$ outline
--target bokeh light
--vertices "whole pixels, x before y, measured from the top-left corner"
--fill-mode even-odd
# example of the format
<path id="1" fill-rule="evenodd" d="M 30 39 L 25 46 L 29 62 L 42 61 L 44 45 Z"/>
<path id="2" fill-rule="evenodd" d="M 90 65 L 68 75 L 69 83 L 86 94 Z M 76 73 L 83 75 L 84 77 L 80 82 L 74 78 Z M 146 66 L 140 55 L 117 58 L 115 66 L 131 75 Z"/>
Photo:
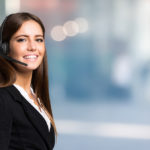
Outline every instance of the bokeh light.
<path id="1" fill-rule="evenodd" d="M 80 18 L 82 17 L 75 19 L 75 22 L 78 24 L 79 28 L 79 32 L 82 33 L 86 32 L 88 30 L 89 24 L 88 26 L 88 21 L 84 18 Z"/>
<path id="2" fill-rule="evenodd" d="M 68 36 L 75 36 L 79 31 L 79 25 L 74 21 L 68 21 L 64 24 L 63 29 L 64 33 Z"/>
<path id="3" fill-rule="evenodd" d="M 51 36 L 53 40 L 58 41 L 62 41 L 66 38 L 66 34 L 65 36 L 63 29 L 63 26 L 54 26 L 51 31 Z"/>

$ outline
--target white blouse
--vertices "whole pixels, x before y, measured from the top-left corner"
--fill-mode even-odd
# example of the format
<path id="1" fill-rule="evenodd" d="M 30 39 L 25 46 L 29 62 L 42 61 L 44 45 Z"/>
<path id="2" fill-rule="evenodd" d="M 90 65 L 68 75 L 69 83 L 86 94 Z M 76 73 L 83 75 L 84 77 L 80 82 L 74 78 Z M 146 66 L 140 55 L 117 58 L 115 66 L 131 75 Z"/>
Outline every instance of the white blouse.
<path id="1" fill-rule="evenodd" d="M 19 91 L 26 100 L 36 109 L 45 120 L 47 124 L 49 130 L 50 132 L 51 123 L 47 115 L 43 109 L 42 107 L 40 112 L 39 108 L 34 102 L 28 95 L 26 91 L 20 86 L 19 85 L 13 84 Z M 31 91 L 34 96 L 34 92 L 32 88 L 31 87 Z M 39 98 L 38 99 L 39 101 Z"/>

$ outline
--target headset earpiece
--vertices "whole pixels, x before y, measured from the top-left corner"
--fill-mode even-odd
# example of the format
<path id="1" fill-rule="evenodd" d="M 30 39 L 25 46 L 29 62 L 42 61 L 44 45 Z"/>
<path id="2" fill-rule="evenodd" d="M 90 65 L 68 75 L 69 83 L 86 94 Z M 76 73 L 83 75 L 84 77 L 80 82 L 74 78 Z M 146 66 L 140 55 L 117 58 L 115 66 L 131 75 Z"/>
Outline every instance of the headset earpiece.
<path id="1" fill-rule="evenodd" d="M 0 30 L 0 53 L 5 54 L 3 55 L 7 55 L 9 51 L 9 46 L 8 42 L 3 42 L 3 37 L 2 39 L 3 36 L 2 35 L 4 26 L 7 19 L 7 17 L 6 17 L 1 25 Z"/>
<path id="2" fill-rule="evenodd" d="M 7 55 L 9 52 L 9 46 L 8 42 L 4 42 L 3 44 L 2 42 L 1 48 L 1 52 L 5 55 Z"/>

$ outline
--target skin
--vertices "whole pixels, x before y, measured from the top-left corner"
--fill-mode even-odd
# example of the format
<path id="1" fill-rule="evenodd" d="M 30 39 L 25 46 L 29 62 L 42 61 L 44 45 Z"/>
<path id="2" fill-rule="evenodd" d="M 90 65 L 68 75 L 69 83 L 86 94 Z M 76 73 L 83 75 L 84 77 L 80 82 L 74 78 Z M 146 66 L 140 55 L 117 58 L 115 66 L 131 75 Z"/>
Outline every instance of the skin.
<path id="1" fill-rule="evenodd" d="M 20 86 L 25 89 L 26 92 L 28 93 L 29 97 L 35 100 L 35 98 L 31 93 L 30 87 L 31 83 L 32 76 L 33 70 L 37 69 L 42 62 L 45 52 L 45 45 L 42 28 L 41 27 L 38 23 L 32 20 L 28 20 L 30 21 L 25 21 L 19 29 L 12 37 L 9 44 L 10 46 L 10 51 L 9 56 L 20 61 L 28 64 L 28 66 L 24 66 L 16 63 L 14 63 L 16 70 L 16 80 L 15 84 L 19 85 Z M 36 101 L 35 102 L 37 105 Z"/>

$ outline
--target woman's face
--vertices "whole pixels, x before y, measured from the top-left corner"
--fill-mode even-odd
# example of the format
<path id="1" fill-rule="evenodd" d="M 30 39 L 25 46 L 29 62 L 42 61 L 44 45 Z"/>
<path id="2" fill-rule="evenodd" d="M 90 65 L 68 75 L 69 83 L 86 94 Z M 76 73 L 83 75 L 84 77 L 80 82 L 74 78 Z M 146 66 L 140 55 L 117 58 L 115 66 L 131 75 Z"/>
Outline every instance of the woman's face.
<path id="1" fill-rule="evenodd" d="M 25 21 L 19 29 L 12 37 L 10 40 L 9 47 L 10 45 L 10 51 L 9 56 L 11 57 L 27 64 L 27 66 L 25 66 L 18 64 L 15 63 L 15 66 L 19 67 L 21 69 L 28 71 L 34 70 L 37 68 L 38 68 L 42 61 L 45 53 L 45 43 L 42 29 L 40 25 L 36 22 L 32 20 L 28 20 L 30 21 Z"/>

